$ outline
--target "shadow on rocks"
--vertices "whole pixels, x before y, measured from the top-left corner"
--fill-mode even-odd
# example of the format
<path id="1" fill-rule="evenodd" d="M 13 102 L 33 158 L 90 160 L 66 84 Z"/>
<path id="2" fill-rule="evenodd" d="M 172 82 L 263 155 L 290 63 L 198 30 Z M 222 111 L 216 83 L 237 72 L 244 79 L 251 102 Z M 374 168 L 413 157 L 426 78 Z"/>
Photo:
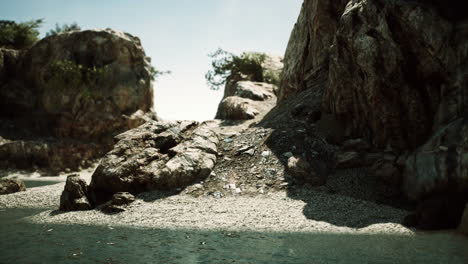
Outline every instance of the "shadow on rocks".
<path id="1" fill-rule="evenodd" d="M 378 180 L 369 172 L 370 166 L 365 166 L 354 168 L 337 168 L 337 154 L 340 149 L 338 145 L 343 141 L 342 128 L 327 115 L 322 114 L 320 105 L 322 92 L 318 89 L 309 89 L 287 99 L 271 111 L 257 126 L 273 129 L 273 131 L 265 142 L 284 167 L 284 177 L 287 182 L 288 197 L 306 202 L 303 212 L 308 219 L 327 222 L 334 225 L 355 228 L 361 228 L 380 223 L 401 223 L 408 211 L 404 210 L 407 206 L 403 201 L 393 199 L 395 194 L 390 198 L 386 196 L 387 190 L 382 189 Z"/>

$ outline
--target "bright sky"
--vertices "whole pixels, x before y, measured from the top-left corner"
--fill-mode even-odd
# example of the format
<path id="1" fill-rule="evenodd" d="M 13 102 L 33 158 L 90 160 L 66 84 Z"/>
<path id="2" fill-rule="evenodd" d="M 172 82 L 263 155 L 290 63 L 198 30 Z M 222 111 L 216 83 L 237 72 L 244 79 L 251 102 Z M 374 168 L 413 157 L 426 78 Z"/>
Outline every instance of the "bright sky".
<path id="1" fill-rule="evenodd" d="M 45 23 L 41 29 L 41 37 L 56 24 L 77 22 L 83 29 L 100 28 L 110 28 L 130 33 L 139 37 L 146 52 L 152 59 L 152 64 L 159 69 L 172 71 L 170 75 L 161 77 L 154 85 L 155 93 L 155 109 L 159 116 L 165 119 L 182 119 L 205 120 L 213 118 L 223 91 L 213 91 L 208 88 L 204 76 L 210 67 L 210 59 L 207 55 L 219 47 L 232 52 L 253 51 L 267 52 L 276 55 L 283 55 L 293 26 L 299 14 L 302 0 L 132 0 L 86 0 L 74 1 L 52 0 L 2 0 L 0 11 L 0 19 L 13 20 L 21 22 L 38 18 L 45 18 Z"/>

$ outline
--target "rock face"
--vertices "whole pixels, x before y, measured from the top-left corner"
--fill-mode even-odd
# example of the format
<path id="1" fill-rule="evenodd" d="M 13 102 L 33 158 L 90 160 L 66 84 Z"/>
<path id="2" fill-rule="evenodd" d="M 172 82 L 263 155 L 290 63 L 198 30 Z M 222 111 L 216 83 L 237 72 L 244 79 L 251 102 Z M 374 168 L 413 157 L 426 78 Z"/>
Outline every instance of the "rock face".
<path id="1" fill-rule="evenodd" d="M 88 149 L 94 151 L 93 157 L 99 156 L 102 151 L 107 151 L 113 143 L 113 137 L 119 133 L 143 124 L 147 120 L 156 119 L 152 109 L 153 100 L 152 75 L 152 68 L 138 38 L 128 34 L 107 29 L 65 33 L 45 38 L 26 51 L 18 52 L 0 49 L 0 118 L 11 121 L 14 125 L 13 131 L 21 130 L 28 131 L 33 135 L 19 136 L 2 128 L 0 136 L 13 140 L 36 139 L 41 137 L 54 138 L 60 141 L 77 141 L 96 144 Z M 42 139 L 34 144 L 43 144 Z M 49 150 L 55 149 L 56 143 Z"/>
<path id="2" fill-rule="evenodd" d="M 279 93 L 279 100 L 283 100 L 293 94 L 307 89 L 316 87 L 325 81 L 328 74 L 329 51 L 331 47 L 341 14 L 349 0 L 338 0 L 334 1 L 322 0 L 305 0 L 302 7 L 298 20 L 291 34 L 284 59 L 284 65 Z"/>
<path id="3" fill-rule="evenodd" d="M 9 194 L 17 192 L 26 191 L 26 188 L 24 184 L 21 180 L 13 179 L 0 179 L 0 195 L 7 194 Z"/>
<path id="4" fill-rule="evenodd" d="M 200 125 L 194 121 L 167 121 L 163 122 L 149 122 L 137 128 L 128 131 L 118 136 L 118 142 L 110 152 L 101 160 L 100 164 L 93 175 L 90 187 L 94 203 L 98 205 L 111 199 L 112 195 L 118 192 L 128 192 L 135 194 L 150 190 L 169 190 L 185 187 L 195 181 L 208 176 L 215 165 L 216 159 L 218 139 L 216 134 L 204 125 Z"/>
<path id="5" fill-rule="evenodd" d="M 433 223 L 425 225 L 430 217 L 418 217 L 419 226 L 438 228 L 452 226 L 456 221 L 448 220 L 449 215 L 457 217 L 459 204 L 467 201 L 468 181 L 464 157 L 466 153 L 466 129 L 468 76 L 467 71 L 468 50 L 466 40 L 468 36 L 468 14 L 460 11 L 468 8 L 466 3 L 458 1 L 348 0 L 338 1 L 316 0 L 305 0 L 302 10 L 291 36 L 284 61 L 283 77 L 278 94 L 280 102 L 302 91 L 317 90 L 321 101 L 321 115 L 331 115 L 341 124 L 343 136 L 341 140 L 360 138 L 369 143 L 369 147 L 376 151 L 385 151 L 399 158 L 394 161 L 374 164 L 373 172 L 391 185 L 401 185 L 406 197 L 422 202 L 418 210 L 420 216 L 446 213 L 447 217 L 433 217 Z M 354 157 L 362 156 L 361 151 L 354 147 L 344 146 L 347 152 L 357 154 L 353 156 L 346 156 L 349 165 L 355 161 Z M 449 209 L 429 210 L 431 204 L 450 204 Z M 453 192 L 453 197 L 444 201 Z M 342 144 L 337 139 L 334 144 Z M 433 198 L 439 202 L 431 202 Z"/>

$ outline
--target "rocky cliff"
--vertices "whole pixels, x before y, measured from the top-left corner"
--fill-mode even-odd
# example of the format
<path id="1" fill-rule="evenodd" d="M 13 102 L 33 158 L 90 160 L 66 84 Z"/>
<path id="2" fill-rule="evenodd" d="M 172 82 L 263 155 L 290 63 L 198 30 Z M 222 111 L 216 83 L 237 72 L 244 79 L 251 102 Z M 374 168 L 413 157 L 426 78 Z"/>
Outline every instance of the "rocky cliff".
<path id="1" fill-rule="evenodd" d="M 291 35 L 284 61 L 283 77 L 279 92 L 279 99 L 284 102 L 312 89 L 317 94 L 320 105 L 315 104 L 315 111 L 319 111 L 321 117 L 329 116 L 338 123 L 340 132 L 328 127 L 329 133 L 342 135 L 336 144 L 343 146 L 343 140 L 362 138 L 369 142 L 372 149 L 394 155 L 393 164 L 402 172 L 398 186 L 408 198 L 422 202 L 421 207 L 411 224 L 432 229 L 443 226 L 452 226 L 458 221 L 468 196 L 468 182 L 466 167 L 466 104 L 468 47 L 466 41 L 468 34 L 467 13 L 460 12 L 468 5 L 457 1 L 451 1 L 355 0 L 349 1 L 305 0 L 301 13 Z M 363 150 L 355 150 L 357 154 Z M 431 223 L 439 221 L 439 225 Z"/>
<path id="2" fill-rule="evenodd" d="M 84 160 L 98 157 L 107 151 L 113 143 L 113 138 L 116 134 L 137 126 L 156 117 L 152 111 L 153 98 L 152 77 L 152 68 L 138 38 L 126 33 L 109 30 L 88 30 L 80 32 L 63 33 L 43 39 L 27 50 L 19 51 L 0 49 L 0 117 L 2 121 L 0 137 L 4 139 L 0 147 L 0 155 L 3 165 L 13 164 L 25 167 L 37 166 L 51 169 L 55 171 L 67 168 L 76 169 Z"/>

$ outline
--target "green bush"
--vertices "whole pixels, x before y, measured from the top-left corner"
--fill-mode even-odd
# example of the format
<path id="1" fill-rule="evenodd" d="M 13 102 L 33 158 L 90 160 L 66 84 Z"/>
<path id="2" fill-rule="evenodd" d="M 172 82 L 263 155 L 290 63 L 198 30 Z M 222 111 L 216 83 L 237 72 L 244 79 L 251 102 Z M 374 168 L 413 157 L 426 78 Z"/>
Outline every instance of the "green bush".
<path id="1" fill-rule="evenodd" d="M 81 29 L 81 27 L 75 22 L 71 24 L 67 24 L 59 25 L 57 22 L 55 25 L 55 29 L 48 30 L 50 31 L 46 33 L 46 37 L 52 36 L 61 33 L 75 31 L 80 31 Z"/>
<path id="2" fill-rule="evenodd" d="M 263 53 L 251 52 L 244 52 L 239 56 L 221 49 L 220 49 L 209 55 L 213 60 L 212 63 L 212 69 L 206 73 L 205 77 L 209 86 L 214 90 L 218 90 L 226 81 L 229 76 L 237 74 L 248 76 L 250 80 L 260 82 L 269 82 L 276 77 L 271 75 L 267 75 L 262 66 L 267 57 L 267 55 Z"/>
<path id="3" fill-rule="evenodd" d="M 19 23 L 12 21 L 4 20 L 0 20 L 0 47 L 10 48 L 17 49 L 21 49 L 31 47 L 34 43 L 38 41 L 39 33 L 37 29 L 40 27 L 43 22 L 43 19 L 38 19 L 25 22 Z"/>
<path id="4" fill-rule="evenodd" d="M 49 76 L 47 84 L 52 90 L 58 91 L 62 91 L 65 89 L 78 89 L 87 96 L 92 96 L 92 87 L 97 86 L 100 80 L 103 80 L 109 69 L 107 65 L 100 67 L 92 66 L 94 67 L 89 67 L 67 60 L 60 60 L 53 63 L 49 66 L 48 75 Z"/>
<path id="5" fill-rule="evenodd" d="M 153 66 L 151 66 L 150 71 L 151 76 L 151 80 L 155 80 L 159 77 L 164 75 L 169 74 L 172 72 L 170 71 L 163 71 L 159 70 Z"/>

